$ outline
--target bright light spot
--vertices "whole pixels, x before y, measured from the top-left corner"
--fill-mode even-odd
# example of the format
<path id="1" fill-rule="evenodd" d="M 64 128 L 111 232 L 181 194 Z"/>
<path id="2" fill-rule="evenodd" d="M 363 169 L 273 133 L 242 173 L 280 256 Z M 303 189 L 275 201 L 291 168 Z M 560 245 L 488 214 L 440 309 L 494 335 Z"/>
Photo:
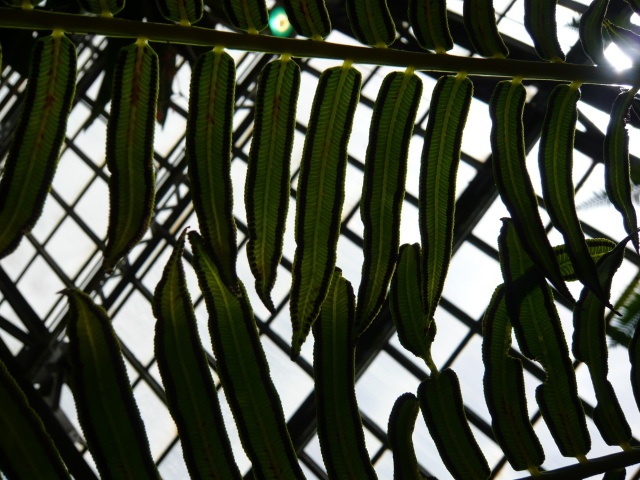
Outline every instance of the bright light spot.
<path id="1" fill-rule="evenodd" d="M 635 13 L 631 15 L 630 20 L 631 23 L 636 25 L 640 25 L 640 16 L 639 16 Z"/>
<path id="2" fill-rule="evenodd" d="M 272 10 L 270 15 L 269 22 L 269 26 L 271 31 L 274 36 L 285 37 L 289 36 L 293 29 L 289 21 L 286 13 L 283 7 L 277 7 Z"/>
<path id="3" fill-rule="evenodd" d="M 612 42 L 605 50 L 605 56 L 611 63 L 615 70 L 620 71 L 632 67 L 632 62 L 627 55 L 626 55 Z"/>

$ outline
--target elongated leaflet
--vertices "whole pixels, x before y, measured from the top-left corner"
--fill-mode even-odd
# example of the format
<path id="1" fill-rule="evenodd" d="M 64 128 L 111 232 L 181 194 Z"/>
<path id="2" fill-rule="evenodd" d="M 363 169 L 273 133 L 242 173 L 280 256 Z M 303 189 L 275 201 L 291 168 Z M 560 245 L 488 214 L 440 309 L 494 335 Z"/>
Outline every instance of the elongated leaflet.
<path id="1" fill-rule="evenodd" d="M 345 63 L 345 66 L 326 69 L 320 77 L 313 104 L 301 162 L 297 202 L 295 236 L 297 246 L 294 259 L 292 275 L 291 303 L 290 307 L 293 331 L 292 348 L 292 357 L 297 356 L 328 291 L 336 260 L 336 252 L 344 194 L 348 142 L 351 130 L 355 108 L 358 103 L 361 75 L 356 69 Z"/>
<path id="2" fill-rule="evenodd" d="M 502 200 L 510 213 L 519 238 L 528 254 L 545 275 L 566 299 L 574 300 L 563 279 L 556 256 L 553 252 L 539 213 L 537 199 L 526 166 L 526 156 L 524 142 L 523 114 L 526 96 L 525 88 L 519 80 L 501 82 L 497 84 L 490 100 L 489 109 L 492 122 L 491 141 L 493 156 L 493 169 L 496 186 Z"/>
<path id="3" fill-rule="evenodd" d="M 640 411 L 640 329 L 636 328 L 631 341 L 628 346 L 630 363 L 631 365 L 630 378 L 633 394 L 638 408 Z"/>
<path id="4" fill-rule="evenodd" d="M 102 478 L 138 479 L 145 478 L 160 479 L 150 452 L 148 440 L 128 379 L 118 340 L 106 312 L 92 301 L 90 297 L 81 291 L 69 289 L 64 291 L 69 301 L 67 332 L 69 339 L 69 358 L 72 365 L 72 384 L 79 420 L 90 451 Z"/>
<path id="5" fill-rule="evenodd" d="M 597 402 L 594 412 L 594 421 L 604 440 L 609 445 L 619 445 L 626 449 L 630 449 L 631 430 L 618 401 L 612 386 L 607 379 L 608 373 L 608 353 L 605 330 L 606 326 L 605 313 L 605 305 L 585 286 L 574 309 L 574 330 L 572 350 L 576 359 L 583 362 L 588 366 L 596 396 Z M 610 293 L 613 276 L 620 266 L 624 256 L 625 246 L 632 237 L 628 237 L 621 242 L 612 251 L 600 258 L 597 265 L 602 285 L 606 292 Z"/>
<path id="6" fill-rule="evenodd" d="M 250 267 L 255 278 L 256 291 L 265 305 L 271 312 L 275 311 L 270 292 L 275 284 L 278 265 L 281 259 L 286 217 L 288 209 L 290 192 L 290 165 L 297 100 L 300 82 L 300 70 L 296 63 L 289 58 L 284 58 L 268 64 L 261 73 L 255 106 L 255 116 L 253 137 L 248 162 L 247 177 L 245 189 L 245 200 L 248 234 L 247 253 Z"/>
<path id="7" fill-rule="evenodd" d="M 444 53 L 453 48 L 453 41 L 449 29 L 447 17 L 446 1 L 440 0 L 409 0 L 408 13 L 408 17 L 415 36 L 418 42 L 422 48 L 435 51 L 437 53 Z"/>
<path id="8" fill-rule="evenodd" d="M 553 252 L 555 253 L 560 269 L 562 276 L 565 281 L 573 281 L 577 280 L 574 269 L 568 254 L 566 245 L 563 244 L 558 246 L 553 247 Z M 592 258 L 596 262 L 603 256 L 615 248 L 616 243 L 610 240 L 602 238 L 589 239 L 586 239 L 587 247 Z"/>
<path id="9" fill-rule="evenodd" d="M 296 32 L 300 35 L 315 40 L 323 40 L 331 31 L 331 24 L 328 12 L 324 0 L 283 0 L 284 7 L 286 11 L 288 18 Z"/>
<path id="10" fill-rule="evenodd" d="M 577 84 L 558 85 L 551 93 L 542 127 L 539 151 L 539 165 L 545 206 L 554 225 L 563 236 L 577 276 L 584 285 L 588 287 L 611 308 L 609 301 L 600 283 L 595 264 L 589 253 L 582 228 L 576 212 L 574 188 L 572 183 L 573 145 L 577 115 L 577 103 L 580 97 L 580 92 Z"/>
<path id="11" fill-rule="evenodd" d="M 125 0 L 78 0 L 83 9 L 91 13 L 105 17 L 111 17 L 119 12 L 124 8 Z"/>
<path id="12" fill-rule="evenodd" d="M 196 232 L 189 232 L 189 238 L 194 254 L 194 266 L 210 317 L 209 326 L 214 354 L 217 360 L 218 373 L 237 426 L 243 447 L 252 463 L 256 478 L 304 479 L 289 436 L 281 403 L 270 376 L 269 369 L 260 341 L 252 310 L 242 282 L 226 285 L 201 237 Z"/>
<path id="13" fill-rule="evenodd" d="M 417 397 L 411 393 L 405 393 L 396 400 L 392 409 L 388 423 L 387 436 L 393 454 L 394 472 L 394 480 L 422 480 L 423 478 L 419 470 L 412 437 L 420 407 Z"/>
<path id="14" fill-rule="evenodd" d="M 503 58 L 508 56 L 509 52 L 497 28 L 495 12 L 492 0 L 465 0 L 463 6 L 463 16 L 464 26 L 475 49 L 481 56 L 488 57 Z"/>
<path id="15" fill-rule="evenodd" d="M 396 34 L 395 25 L 388 9 L 386 0 L 346 0 L 346 8 L 348 16 L 354 35 L 360 42 L 366 45 L 378 47 L 384 47 L 389 45 L 395 40 Z"/>
<path id="16" fill-rule="evenodd" d="M 232 26 L 238 29 L 252 34 L 256 34 L 267 27 L 268 23 L 268 11 L 264 0 L 222 0 L 222 5 L 224 12 Z"/>
<path id="17" fill-rule="evenodd" d="M 188 26 L 197 22 L 201 19 L 203 12 L 203 0 L 156 0 L 158 8 L 163 16 L 168 20 L 178 23 L 185 26 Z"/>
<path id="18" fill-rule="evenodd" d="M 504 300 L 505 287 L 501 284 L 495 291 L 483 319 L 483 336 L 482 355 L 485 371 L 483 381 L 486 403 L 492 419 L 492 428 L 496 439 L 514 470 L 529 470 L 533 474 L 544 461 L 544 451 L 529 419 L 524 387 L 523 363 L 509 354 L 512 326 L 507 314 L 506 304 Z"/>
<path id="19" fill-rule="evenodd" d="M 460 158 L 460 152 L 463 130 L 471 103 L 473 91 L 473 83 L 462 74 L 455 77 L 444 76 L 439 79 L 432 94 L 429 116 L 426 132 L 420 173 L 419 222 L 423 251 L 423 298 L 425 313 L 428 318 L 432 318 L 441 296 L 451 256 L 455 209 L 455 181 Z"/>
<path id="20" fill-rule="evenodd" d="M 433 375 L 420 384 L 418 390 L 418 396 L 423 417 L 440 455 L 445 465 L 454 478 L 475 479 L 488 479 L 491 472 L 487 462 L 472 433 L 466 418 L 458 378 L 453 369 L 446 369 L 437 376 Z"/>
<path id="21" fill-rule="evenodd" d="M 433 319 L 425 314 L 422 301 L 421 286 L 421 251 L 419 243 L 401 245 L 398 257 L 398 264 L 392 280 L 389 296 L 389 304 L 393 320 L 397 330 L 399 340 L 404 347 L 418 357 L 422 358 L 429 365 L 431 358 L 430 349 L 433 338 L 429 333 L 435 334 L 435 323 Z"/>
<path id="22" fill-rule="evenodd" d="M 116 64 L 113 83 L 111 110 L 107 128 L 106 162 L 111 174 L 109 181 L 110 203 L 110 213 L 103 267 L 109 273 L 122 257 L 128 253 L 143 236 L 150 223 L 155 201 L 155 174 L 153 162 L 153 145 L 158 85 L 158 56 L 143 38 L 135 43 L 120 50 Z"/>
<path id="23" fill-rule="evenodd" d="M 525 10 L 524 19 L 525 27 L 532 39 L 537 53 L 543 59 L 554 62 L 562 62 L 566 59 L 558 41 L 556 15 L 556 6 L 557 0 L 525 0 L 524 5 Z"/>
<path id="24" fill-rule="evenodd" d="M 525 356 L 540 363 L 546 372 L 546 380 L 536 390 L 536 399 L 546 423 L 562 455 L 582 457 L 590 450 L 590 440 L 583 408 L 578 396 L 575 374 L 570 358 L 566 341 L 550 288 L 522 246 L 510 219 L 503 219 L 503 226 L 499 237 L 500 259 L 505 285 L 505 301 L 509 318 L 514 328 L 520 349 Z"/>
<path id="25" fill-rule="evenodd" d="M 198 333 L 195 316 L 186 282 L 184 270 L 181 259 L 184 247 L 185 231 L 180 237 L 156 288 L 153 300 L 153 313 L 157 320 L 155 331 L 155 355 L 167 397 L 168 406 L 177 426 L 186 465 L 192 478 L 208 478 L 221 480 L 242 478 L 233 456 L 221 413 L 217 393 Z"/>
<path id="26" fill-rule="evenodd" d="M 632 242 L 637 253 L 640 251 L 637 229 L 638 225 L 636 213 L 631 196 L 630 166 L 629 155 L 629 137 L 626 127 L 632 103 L 638 88 L 636 87 L 620 94 L 614 102 L 611 113 L 610 120 L 605 136 L 603 161 L 605 170 L 605 186 L 608 197 L 616 209 L 622 214 L 624 227 L 627 234 L 632 235 Z"/>
<path id="27" fill-rule="evenodd" d="M 604 54 L 604 46 L 602 33 L 603 23 L 609 4 L 609 0 L 593 0 L 587 9 L 582 15 L 580 19 L 579 30 L 580 41 L 585 53 L 592 61 L 595 65 L 608 65 L 609 63 Z"/>
<path id="28" fill-rule="evenodd" d="M 355 393 L 355 344 L 354 340 L 355 298 L 350 282 L 342 277 L 340 269 L 336 268 L 333 275 L 330 290 L 323 304 L 319 317 L 313 326 L 314 344 L 314 376 L 316 384 L 315 394 L 316 398 L 318 425 L 318 434 L 324 463 L 330 478 L 377 479 L 366 449 L 362 424 Z"/>
<path id="29" fill-rule="evenodd" d="M 356 317 L 356 336 L 360 335 L 369 325 L 382 307 L 395 266 L 399 245 L 401 212 L 405 189 L 408 149 L 413 130 L 417 110 L 422 93 L 422 82 L 411 70 L 404 73 L 393 72 L 386 76 L 380 89 L 374 108 L 370 129 L 369 143 L 366 156 L 363 189 L 360 212 L 364 226 L 363 243 L 364 261 L 362 269 L 362 279 L 359 287 Z"/>
<path id="30" fill-rule="evenodd" d="M 75 93 L 76 63 L 75 45 L 59 30 L 37 41 L 31 56 L 30 72 L 21 115 L 9 151 L 0 185 L 0 259 L 14 251 L 25 234 L 31 231 L 41 214 L 53 179 L 65 133 L 67 120 Z"/>
<path id="31" fill-rule="evenodd" d="M 235 65 L 233 59 L 220 46 L 198 57 L 192 73 L 186 139 L 186 155 L 193 202 L 203 238 L 226 284 L 231 285 L 237 281 L 236 270 L 237 247 L 236 242 L 236 227 L 233 215 L 233 199 L 231 177 L 231 152 L 234 105 L 235 97 Z"/>
<path id="32" fill-rule="evenodd" d="M 70 478 L 56 448 L 39 417 L 29 404 L 27 397 L 7 369 L 4 363 L 0 360 L 0 418 L 0 468 L 7 478 L 45 480 L 66 479 Z"/>

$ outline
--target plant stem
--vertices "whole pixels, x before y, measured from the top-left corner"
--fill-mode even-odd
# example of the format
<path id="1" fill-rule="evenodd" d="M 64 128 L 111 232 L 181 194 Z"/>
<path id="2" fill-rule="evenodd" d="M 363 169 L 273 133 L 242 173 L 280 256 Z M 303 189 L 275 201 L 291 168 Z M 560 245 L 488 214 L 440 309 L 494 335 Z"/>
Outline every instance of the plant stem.
<path id="1" fill-rule="evenodd" d="M 586 463 L 581 463 L 548 471 L 544 472 L 537 479 L 542 478 L 548 480 L 581 479 L 624 467 L 640 463 L 640 448 L 633 448 L 630 450 L 612 454 L 593 459 L 589 459 Z M 535 480 L 536 477 L 525 477 L 518 480 Z"/>
<path id="2" fill-rule="evenodd" d="M 13 8 L 0 8 L 0 27 L 40 30 L 60 29 L 70 33 L 92 33 L 114 37 L 132 38 L 143 37 L 153 42 L 173 43 L 206 46 L 222 46 L 229 49 L 279 54 L 289 54 L 296 57 L 334 59 L 339 61 L 350 60 L 356 63 L 382 65 L 401 68 L 413 67 L 417 70 L 454 73 L 465 72 L 469 75 L 504 77 L 514 77 L 595 84 L 640 85 L 640 66 L 617 72 L 610 68 L 575 64 L 503 59 L 463 57 L 445 54 L 421 53 L 396 50 L 343 45 L 325 42 L 226 32 L 204 28 L 88 16 L 52 12 L 35 9 L 30 11 Z"/>

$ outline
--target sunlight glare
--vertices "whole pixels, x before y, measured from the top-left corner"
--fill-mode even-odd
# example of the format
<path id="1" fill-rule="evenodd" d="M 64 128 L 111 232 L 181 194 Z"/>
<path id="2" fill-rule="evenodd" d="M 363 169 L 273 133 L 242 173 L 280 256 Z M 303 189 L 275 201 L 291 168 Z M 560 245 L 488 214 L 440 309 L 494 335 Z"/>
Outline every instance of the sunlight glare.
<path id="1" fill-rule="evenodd" d="M 632 66 L 632 62 L 630 58 L 625 54 L 612 42 L 605 50 L 605 55 L 610 61 L 615 70 L 619 71 L 627 69 Z"/>

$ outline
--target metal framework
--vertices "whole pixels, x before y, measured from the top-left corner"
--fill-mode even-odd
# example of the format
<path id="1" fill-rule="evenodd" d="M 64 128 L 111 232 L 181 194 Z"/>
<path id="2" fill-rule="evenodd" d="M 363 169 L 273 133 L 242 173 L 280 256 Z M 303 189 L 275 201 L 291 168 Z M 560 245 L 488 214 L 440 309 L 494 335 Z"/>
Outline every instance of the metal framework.
<path id="1" fill-rule="evenodd" d="M 96 478 L 75 414 L 73 400 L 66 382 L 65 302 L 55 292 L 73 285 L 93 294 L 111 315 L 122 346 L 130 379 L 148 431 L 155 460 L 165 478 L 186 478 L 177 435 L 164 404 L 165 396 L 152 352 L 153 318 L 149 301 L 178 233 L 187 225 L 198 228 L 191 201 L 184 154 L 184 129 L 189 72 L 187 57 L 179 64 L 167 128 L 156 132 L 157 206 L 150 231 L 112 277 L 104 278 L 99 271 L 107 219 L 107 178 L 103 150 L 107 111 L 91 118 L 103 66 L 104 38 L 79 38 L 79 70 L 76 101 L 58 171 L 41 220 L 16 251 L 0 263 L 0 356 L 17 378 L 40 414 L 75 478 Z M 497 478 L 515 477 L 493 439 L 489 419 L 482 401 L 480 366 L 481 319 L 493 287 L 497 265 L 496 229 L 489 229 L 506 210 L 500 206 L 493 180 L 490 154 L 463 145 L 457 204 L 452 270 L 436 318 L 440 329 L 434 345 L 434 358 L 440 369 L 451 365 L 461 377 L 468 418 Z M 315 405 L 309 344 L 295 363 L 289 362 L 288 289 L 292 259 L 292 224 L 288 224 L 287 237 L 274 297 L 278 311 L 271 316 L 253 296 L 252 302 L 275 382 L 282 397 L 291 435 L 306 473 L 312 478 L 326 478 L 315 431 Z M 414 391 L 428 373 L 398 342 L 387 306 L 361 340 L 357 350 L 357 390 L 369 452 L 381 478 L 392 478 L 392 465 L 386 439 L 386 422 L 394 399 L 405 391 Z M 235 193 L 235 211 L 238 228 L 239 274 L 248 287 L 252 282 L 244 254 L 246 227 L 242 195 L 253 120 L 253 102 L 257 77 L 271 56 L 234 51 L 238 73 L 232 171 Z M 576 143 L 576 189 L 579 196 L 603 182 L 594 176 L 599 170 L 603 132 L 589 117 L 595 111 L 608 112 L 618 89 L 612 87 L 607 93 L 584 86 Z M 352 138 L 349 150 L 347 195 L 343 213 L 338 265 L 362 258 L 362 229 L 358 212 L 366 143 Z M 403 232 L 404 238 L 417 242 L 417 190 L 410 185 L 416 178 L 433 76 L 424 72 L 425 92 L 413 137 L 408 184 L 403 210 L 403 223 L 415 230 Z M 26 81 L 10 68 L 4 68 L 0 82 L 0 159 L 5 158 Z M 525 82 L 530 93 L 525 112 L 527 152 L 535 147 L 552 82 Z M 416 427 L 415 442 L 424 475 L 447 477 L 423 425 Z M 363 85 L 358 112 L 371 112 L 380 79 L 389 69 L 362 65 Z M 461 2 L 450 2 L 449 22 L 458 54 L 471 54 L 472 48 L 462 25 Z M 495 3 L 502 32 L 524 31 L 515 1 Z M 325 62 L 304 59 L 301 96 L 311 97 Z M 474 76 L 474 107 L 484 113 L 496 80 Z M 537 59 L 531 46 L 504 32 L 511 59 Z M 202 337 L 206 340 L 206 311 L 191 270 L 188 275 Z M 349 41 L 350 31 L 342 8 L 329 3 L 338 41 Z M 467 274 L 488 285 L 464 287 L 458 265 L 473 257 L 478 269 Z M 543 369 L 514 352 L 525 364 L 528 387 L 544 379 Z M 628 281 L 638 271 L 640 260 L 629 250 L 621 276 Z M 405 23 L 397 22 L 401 48 L 418 49 Z M 298 111 L 296 148 L 301 147 L 308 114 Z M 607 237 L 610 232 L 597 223 L 583 225 L 588 236 Z M 586 5 L 572 0 L 560 0 L 559 8 L 582 13 Z M 545 435 L 538 409 L 529 401 L 530 412 L 539 435 Z M 293 159 L 291 220 L 293 216 L 299 160 Z M 569 48 L 568 57 L 573 63 L 585 60 L 578 42 Z M 547 458 L 555 466 L 563 460 L 548 447 Z M 216 363 L 207 341 L 203 340 L 214 375 Z M 586 413 L 592 416 L 593 400 L 583 395 Z M 404 2 L 391 2 L 401 16 Z M 239 464 L 250 467 L 238 448 Z M 468 124 L 466 132 L 481 127 Z"/>

